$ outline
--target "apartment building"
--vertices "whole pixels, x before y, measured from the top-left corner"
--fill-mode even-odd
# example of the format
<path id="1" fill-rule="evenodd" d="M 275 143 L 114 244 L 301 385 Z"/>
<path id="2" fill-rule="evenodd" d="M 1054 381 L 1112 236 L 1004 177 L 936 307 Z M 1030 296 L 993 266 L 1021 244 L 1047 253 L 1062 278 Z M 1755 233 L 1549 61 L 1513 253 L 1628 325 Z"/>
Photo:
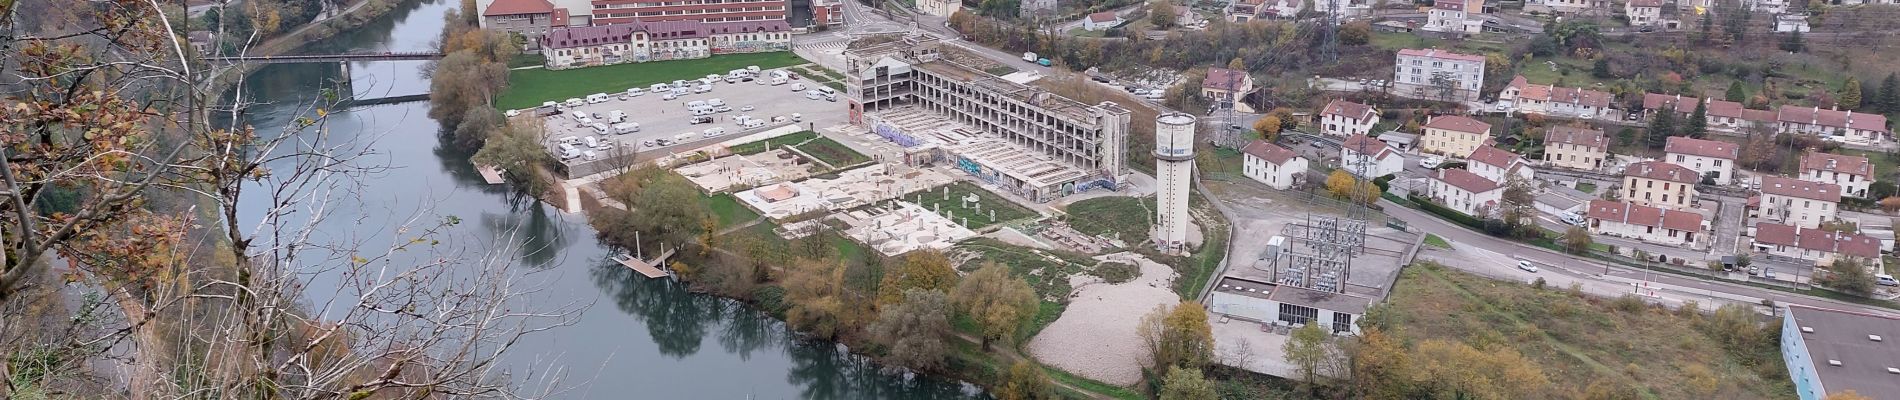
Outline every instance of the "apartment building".
<path id="1" fill-rule="evenodd" d="M 1441 169 L 1428 181 L 1428 196 L 1435 202 L 1457 211 L 1481 218 L 1488 216 L 1501 202 L 1504 189 L 1496 182 L 1479 175 L 1463 169 Z"/>
<path id="2" fill-rule="evenodd" d="M 1487 145 L 1491 142 L 1490 125 L 1472 118 L 1454 115 L 1432 117 L 1423 128 L 1424 134 L 1419 145 L 1420 151 L 1452 157 L 1462 158 L 1468 156 L 1479 147 Z"/>
<path id="3" fill-rule="evenodd" d="M 624 63 L 704 58 L 717 54 L 788 51 L 790 43 L 790 28 L 784 20 L 766 21 L 723 23 L 705 23 L 694 21 L 639 22 L 613 25 L 555 28 L 540 40 L 546 59 L 544 66 L 551 70 Z"/>
<path id="4" fill-rule="evenodd" d="M 1807 228 L 1769 222 L 1760 222 L 1755 225 L 1754 246 L 1755 251 L 1786 257 L 1809 260 L 1816 266 L 1828 266 L 1841 257 L 1855 257 L 1878 266 L 1881 262 L 1882 241 L 1869 235 L 1812 228 Z"/>
<path id="5" fill-rule="evenodd" d="M 1278 19 L 1293 18 L 1303 8 L 1304 2 L 1300 0 L 1237 0 L 1230 7 L 1227 13 L 1227 19 L 1231 22 L 1244 22 L 1259 19 Z"/>
<path id="6" fill-rule="evenodd" d="M 1534 177 L 1534 172 L 1527 161 L 1520 155 L 1491 146 L 1481 146 L 1471 153 L 1467 167 L 1472 172 L 1498 183 L 1507 184 L 1514 179 L 1519 179 L 1530 183 Z"/>
<path id="7" fill-rule="evenodd" d="M 1361 134 L 1348 137 L 1341 146 L 1340 168 L 1362 178 L 1371 179 L 1400 172 L 1404 164 L 1404 157 L 1384 141 Z"/>
<path id="8" fill-rule="evenodd" d="M 1586 213 L 1586 223 L 1591 234 L 1628 238 L 1650 243 L 1701 249 L 1707 228 L 1703 216 L 1692 212 L 1648 206 L 1622 201 L 1598 200 L 1590 200 Z"/>
<path id="9" fill-rule="evenodd" d="M 750 21 L 785 21 L 789 2 L 785 0 L 592 0 L 592 25 L 622 24 L 634 22 L 683 21 L 695 21 L 712 23 Z"/>
<path id="10" fill-rule="evenodd" d="M 1833 110 L 1823 110 L 1816 107 L 1801 107 L 1785 105 L 1777 110 L 1777 120 L 1781 133 L 1798 133 L 1828 136 L 1831 140 L 1864 145 L 1873 145 L 1891 139 L 1891 132 L 1886 125 L 1886 117 L 1882 115 Z"/>
<path id="11" fill-rule="evenodd" d="M 1370 106 L 1340 99 L 1334 99 L 1321 109 L 1320 122 L 1323 133 L 1340 136 L 1367 135 L 1380 120 L 1377 110 Z"/>
<path id="12" fill-rule="evenodd" d="M 1518 113 L 1590 119 L 1600 116 L 1610 109 L 1614 96 L 1606 92 L 1585 89 L 1531 84 L 1522 76 L 1517 76 L 1500 92 L 1498 102 L 1508 108 Z"/>
<path id="13" fill-rule="evenodd" d="M 1890 399 L 1900 392 L 1900 379 L 1894 379 L 1900 344 L 1885 339 L 1894 337 L 1900 329 L 1900 317 L 1865 312 L 1818 308 L 1785 302 L 1779 309 L 1779 350 L 1791 379 L 1797 400 L 1822 400 L 1828 398 L 1867 398 Z M 1855 392 L 1856 396 L 1840 395 Z"/>
<path id="14" fill-rule="evenodd" d="M 961 1 L 953 0 L 917 0 L 915 3 L 918 10 L 930 15 L 942 17 L 949 17 L 962 9 L 962 5 Z"/>
<path id="15" fill-rule="evenodd" d="M 1657 26 L 1663 23 L 1661 10 L 1664 5 L 1664 0 L 1629 0 L 1625 5 L 1625 13 L 1631 26 Z"/>
<path id="16" fill-rule="evenodd" d="M 940 38 L 919 35 L 896 41 L 846 50 L 847 105 L 852 122 L 871 126 L 874 133 L 912 151 L 935 153 L 981 179 L 1035 201 L 1046 201 L 1092 187 L 1118 188 L 1126 179 L 1125 161 L 1131 112 L 1113 103 L 1086 104 L 1008 80 L 939 57 Z"/>
<path id="17" fill-rule="evenodd" d="M 1428 13 L 1426 25 L 1420 29 L 1430 32 L 1462 34 L 1474 34 L 1482 31 L 1483 21 L 1474 17 L 1482 12 L 1483 0 L 1444 0 L 1435 2 Z"/>
<path id="18" fill-rule="evenodd" d="M 1800 159 L 1799 179 L 1812 182 L 1833 184 L 1840 186 L 1842 195 L 1871 199 L 1867 192 L 1872 180 L 1872 165 L 1867 158 L 1858 156 L 1830 154 L 1811 150 Z"/>
<path id="19" fill-rule="evenodd" d="M 1549 129 L 1545 135 L 1544 161 L 1549 165 L 1565 168 L 1588 170 L 1597 170 L 1604 167 L 1604 161 L 1608 158 L 1606 137 L 1604 132 L 1600 130 L 1568 126 L 1556 126 Z"/>
<path id="20" fill-rule="evenodd" d="M 1276 189 L 1288 189 L 1300 183 L 1303 175 L 1308 169 L 1308 161 L 1292 150 L 1261 140 L 1254 140 L 1243 148 L 1243 175 Z"/>
<path id="21" fill-rule="evenodd" d="M 1700 177 L 1696 171 L 1674 164 L 1656 161 L 1643 161 L 1628 165 L 1623 172 L 1623 200 L 1641 205 L 1673 209 L 1684 209 L 1689 208 L 1697 194 L 1695 186 Z"/>
<path id="22" fill-rule="evenodd" d="M 551 3 L 546 0 L 495 0 L 482 10 L 481 27 L 488 29 L 520 34 L 528 39 L 527 45 L 530 49 L 538 47 L 541 38 L 547 34 L 553 27 L 565 27 L 567 10 L 563 8 L 558 9 Z M 557 11 L 561 21 L 556 21 Z"/>
<path id="23" fill-rule="evenodd" d="M 1668 137 L 1665 144 L 1665 161 L 1694 170 L 1701 176 L 1711 177 L 1715 185 L 1729 185 L 1734 178 L 1739 146 L 1733 143 L 1684 137 Z"/>
<path id="24" fill-rule="evenodd" d="M 1484 79 L 1486 59 L 1482 56 L 1458 53 L 1436 49 L 1402 49 L 1397 52 L 1395 72 L 1392 82 L 1392 94 L 1404 97 L 1444 101 L 1468 102 L 1477 100 Z"/>
<path id="25" fill-rule="evenodd" d="M 1841 194 L 1840 186 L 1829 183 L 1812 182 L 1777 176 L 1762 176 L 1761 181 L 1761 193 L 1757 204 L 1752 204 L 1756 211 L 1756 217 L 1768 221 L 1805 228 L 1818 228 L 1821 223 L 1836 220 Z"/>

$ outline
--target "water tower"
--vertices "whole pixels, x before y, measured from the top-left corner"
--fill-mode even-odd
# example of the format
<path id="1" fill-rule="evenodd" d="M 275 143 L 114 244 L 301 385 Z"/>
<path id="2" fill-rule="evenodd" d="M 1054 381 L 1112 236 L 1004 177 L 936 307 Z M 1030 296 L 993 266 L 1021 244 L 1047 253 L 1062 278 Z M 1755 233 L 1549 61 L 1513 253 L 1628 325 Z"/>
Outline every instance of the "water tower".
<path id="1" fill-rule="evenodd" d="M 1185 246 L 1190 225 L 1189 200 L 1193 167 L 1195 131 L 1197 126 L 1197 117 L 1183 113 L 1168 113 L 1157 117 L 1154 156 L 1156 160 L 1157 200 L 1155 232 L 1152 236 L 1157 249 L 1169 252 L 1180 252 Z"/>

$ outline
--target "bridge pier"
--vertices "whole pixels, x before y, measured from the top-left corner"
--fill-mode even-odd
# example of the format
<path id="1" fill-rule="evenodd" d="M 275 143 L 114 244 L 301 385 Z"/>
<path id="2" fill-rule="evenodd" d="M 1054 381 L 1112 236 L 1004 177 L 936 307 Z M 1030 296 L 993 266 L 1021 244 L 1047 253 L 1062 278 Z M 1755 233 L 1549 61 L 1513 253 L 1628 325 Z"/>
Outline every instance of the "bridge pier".
<path id="1" fill-rule="evenodd" d="M 335 83 L 338 99 L 344 101 L 354 100 L 355 96 L 353 89 L 353 79 L 351 62 L 347 61 L 342 61 L 337 63 L 340 68 L 340 74 Z"/>

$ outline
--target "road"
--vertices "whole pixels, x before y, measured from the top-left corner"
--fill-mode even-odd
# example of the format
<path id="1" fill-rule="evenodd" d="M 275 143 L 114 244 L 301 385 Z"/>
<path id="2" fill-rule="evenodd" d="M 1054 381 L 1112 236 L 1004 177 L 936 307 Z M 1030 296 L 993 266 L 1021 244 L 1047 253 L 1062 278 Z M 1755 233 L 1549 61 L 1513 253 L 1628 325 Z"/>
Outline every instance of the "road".
<path id="1" fill-rule="evenodd" d="M 1080 18 L 1062 23 L 1056 26 L 1057 32 L 1065 33 L 1079 27 L 1083 24 L 1083 19 Z M 1146 5 L 1146 2 L 1138 2 L 1138 3 L 1113 10 L 1118 16 L 1125 18 L 1136 10 Z"/>
<path id="2" fill-rule="evenodd" d="M 1381 205 L 1391 217 L 1403 220 L 1414 229 L 1439 235 L 1455 242 L 1521 257 L 1550 269 L 1561 269 L 1565 273 L 1587 276 L 1618 275 L 1626 277 L 1635 276 L 1647 276 L 1650 281 L 1694 291 L 1715 292 L 1772 300 L 1778 304 L 1796 304 L 1893 316 L 1900 316 L 1895 310 L 1724 282 L 1709 281 L 1666 273 L 1650 273 L 1641 269 L 1608 265 L 1545 249 L 1489 236 L 1448 222 L 1419 210 L 1404 207 L 1386 200 L 1381 200 Z M 1447 267 L 1475 271 L 1482 268 L 1466 265 L 1450 265 Z"/>

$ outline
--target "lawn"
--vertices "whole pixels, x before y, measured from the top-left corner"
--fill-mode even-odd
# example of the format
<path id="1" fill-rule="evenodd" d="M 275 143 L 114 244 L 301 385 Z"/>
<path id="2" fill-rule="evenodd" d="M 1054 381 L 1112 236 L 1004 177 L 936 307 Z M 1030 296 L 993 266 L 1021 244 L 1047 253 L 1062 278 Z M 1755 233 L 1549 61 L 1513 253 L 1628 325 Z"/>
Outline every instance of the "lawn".
<path id="1" fill-rule="evenodd" d="M 1632 296 L 1619 300 L 1605 300 L 1555 288 L 1539 289 L 1528 285 L 1491 280 L 1426 262 L 1404 269 L 1379 317 L 1367 321 L 1412 347 L 1425 340 L 1460 342 L 1491 353 L 1510 348 L 1520 353 L 1549 380 L 1549 384 L 1526 393 L 1526 398 L 1581 398 L 1586 390 L 1604 398 L 1790 398 L 1795 396 L 1774 340 L 1774 322 L 1757 320 L 1751 311 L 1713 315 L 1674 312 L 1649 305 Z"/>
<path id="2" fill-rule="evenodd" d="M 973 184 L 960 181 L 907 196 L 903 199 L 915 202 L 925 208 L 930 209 L 960 222 L 966 217 L 970 229 L 976 230 L 998 223 L 1036 217 L 1038 214 Z M 978 200 L 969 207 L 964 206 L 964 199 L 974 193 Z"/>
<path id="3" fill-rule="evenodd" d="M 1099 38 L 1104 37 L 1106 30 L 1089 30 L 1082 27 L 1077 27 L 1067 31 L 1068 35 L 1076 37 L 1095 38 Z"/>
<path id="4" fill-rule="evenodd" d="M 1129 246 L 1137 246 L 1147 242 L 1152 229 L 1155 201 L 1150 197 L 1101 197 L 1074 202 L 1065 209 L 1071 217 L 1067 220 L 1073 228 L 1083 233 L 1108 237 L 1117 237 Z"/>
<path id="5" fill-rule="evenodd" d="M 764 140 L 746 143 L 730 147 L 728 150 L 735 154 L 744 155 L 748 155 L 760 153 L 765 151 L 769 148 L 776 148 L 788 145 L 800 144 L 818 137 L 817 133 L 813 131 L 801 131 L 785 135 Z"/>
<path id="6" fill-rule="evenodd" d="M 1590 182 L 1580 182 L 1576 184 L 1575 189 L 1582 192 L 1587 193 L 1595 193 L 1597 188 L 1595 184 Z"/>
<path id="7" fill-rule="evenodd" d="M 1444 249 L 1451 249 L 1451 244 L 1445 239 L 1434 234 L 1429 234 L 1423 239 L 1424 245 L 1432 246 Z"/>
<path id="8" fill-rule="evenodd" d="M 530 69 L 509 71 L 509 87 L 496 99 L 495 106 L 503 110 L 533 107 L 544 102 L 583 97 L 589 94 L 620 92 L 632 87 L 643 87 L 655 83 L 698 78 L 714 73 L 722 74 L 731 70 L 752 66 L 768 69 L 807 63 L 789 51 L 761 53 L 729 54 L 700 59 L 621 64 L 564 70 Z"/>
<path id="9" fill-rule="evenodd" d="M 729 194 L 722 193 L 707 198 L 707 202 L 718 221 L 718 226 L 722 229 L 740 224 L 758 218 L 760 215 L 746 207 Z"/>
<path id="10" fill-rule="evenodd" d="M 817 137 L 807 142 L 795 145 L 797 149 L 835 167 L 840 168 L 870 161 L 870 157 L 857 152 L 829 138 Z"/>

